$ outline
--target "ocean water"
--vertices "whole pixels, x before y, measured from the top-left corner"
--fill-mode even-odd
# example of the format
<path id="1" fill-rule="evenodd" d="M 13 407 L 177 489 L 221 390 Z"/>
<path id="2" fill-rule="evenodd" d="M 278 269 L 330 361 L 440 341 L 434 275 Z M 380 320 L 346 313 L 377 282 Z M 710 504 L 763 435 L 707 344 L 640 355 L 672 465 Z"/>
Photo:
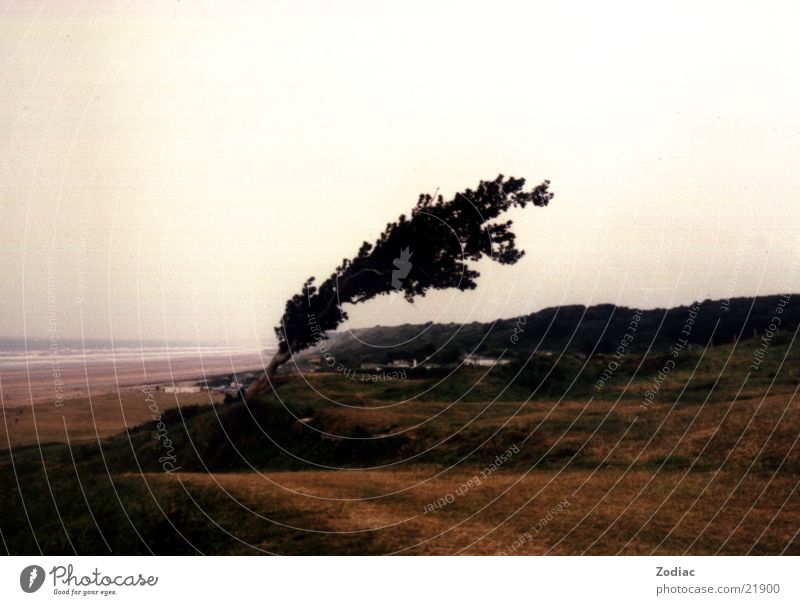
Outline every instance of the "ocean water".
<path id="1" fill-rule="evenodd" d="M 0 370 L 5 370 L 51 366 L 55 363 L 60 365 L 85 364 L 96 362 L 145 362 L 154 360 L 204 358 L 216 358 L 232 356 L 267 354 L 264 349 L 203 345 L 190 345 L 183 343 L 171 346 L 149 344 L 137 346 L 128 341 L 117 344 L 95 341 L 83 343 L 72 341 L 59 341 L 51 342 L 46 339 L 31 339 L 26 342 L 19 339 L 0 339 Z"/>

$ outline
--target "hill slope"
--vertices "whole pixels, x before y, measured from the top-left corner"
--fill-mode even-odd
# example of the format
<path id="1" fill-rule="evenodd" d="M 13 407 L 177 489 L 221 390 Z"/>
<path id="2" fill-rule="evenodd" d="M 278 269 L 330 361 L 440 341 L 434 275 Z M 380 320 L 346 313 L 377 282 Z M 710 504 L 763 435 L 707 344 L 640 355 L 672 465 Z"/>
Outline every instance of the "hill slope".
<path id="1" fill-rule="evenodd" d="M 592 306 L 575 305 L 550 308 L 525 316 L 487 323 L 406 325 L 388 327 L 382 326 L 333 334 L 324 346 L 337 362 L 356 368 L 362 364 L 387 364 L 397 359 L 448 364 L 461 360 L 465 354 L 527 358 L 533 352 L 566 352 L 584 355 L 612 353 L 626 340 L 628 352 L 639 353 L 649 350 L 667 350 L 684 337 L 689 344 L 703 346 L 710 341 L 715 345 L 729 344 L 737 340 L 757 337 L 765 332 L 780 308 L 781 331 L 794 331 L 800 323 L 800 296 L 775 296 L 723 300 L 707 300 L 693 305 L 664 309 L 637 310 L 608 304 Z M 304 361 L 319 354 L 319 348 L 302 353 L 297 357 Z M 691 325 L 686 335 L 687 322 L 691 320 Z"/>

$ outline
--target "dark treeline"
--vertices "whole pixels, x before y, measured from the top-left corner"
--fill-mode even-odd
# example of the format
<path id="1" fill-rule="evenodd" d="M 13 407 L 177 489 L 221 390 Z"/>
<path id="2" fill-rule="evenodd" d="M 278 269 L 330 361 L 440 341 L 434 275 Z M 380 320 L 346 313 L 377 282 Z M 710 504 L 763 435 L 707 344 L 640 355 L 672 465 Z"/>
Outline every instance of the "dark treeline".
<path id="1" fill-rule="evenodd" d="M 454 363 L 469 353 L 488 356 L 527 357 L 533 352 L 566 352 L 584 355 L 612 353 L 622 345 L 631 353 L 666 350 L 682 339 L 693 345 L 723 345 L 742 339 L 762 337 L 777 316 L 779 330 L 783 333 L 796 330 L 800 316 L 800 295 L 774 295 L 752 298 L 738 298 L 727 300 L 707 300 L 678 308 L 640 310 L 607 304 L 593 306 L 573 305 L 549 308 L 529 315 L 487 323 L 405 325 L 364 329 L 345 334 L 334 334 L 325 349 L 339 362 L 353 366 L 370 363 L 385 364 L 395 360 L 416 360 L 421 363 Z M 320 352 L 313 351 L 306 356 L 312 356 Z"/>

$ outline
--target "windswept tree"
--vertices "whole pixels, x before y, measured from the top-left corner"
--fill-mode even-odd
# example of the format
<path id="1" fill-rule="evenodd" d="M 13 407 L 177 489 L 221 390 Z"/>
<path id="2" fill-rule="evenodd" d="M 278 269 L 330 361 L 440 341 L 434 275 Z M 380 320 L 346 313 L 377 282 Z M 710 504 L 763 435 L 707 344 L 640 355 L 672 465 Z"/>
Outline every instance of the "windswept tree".
<path id="1" fill-rule="evenodd" d="M 446 202 L 441 196 L 421 195 L 410 216 L 401 215 L 396 222 L 388 224 L 374 245 L 364 241 L 355 257 L 344 260 L 329 278 L 317 286 L 314 276 L 308 279 L 300 292 L 287 301 L 281 323 L 275 329 L 279 345 L 263 376 L 251 386 L 247 395 L 255 395 L 274 385 L 276 371 L 299 352 L 318 343 L 348 318 L 342 305 L 362 303 L 382 294 L 401 293 L 409 303 L 431 289 L 474 289 L 479 273 L 467 265 L 485 256 L 501 264 L 515 264 L 525 253 L 517 248 L 511 220 L 495 221 L 498 217 L 513 207 L 547 206 L 552 197 L 547 180 L 526 192 L 524 179 L 500 176 L 493 180 L 480 182 L 476 190 L 468 189 Z"/>

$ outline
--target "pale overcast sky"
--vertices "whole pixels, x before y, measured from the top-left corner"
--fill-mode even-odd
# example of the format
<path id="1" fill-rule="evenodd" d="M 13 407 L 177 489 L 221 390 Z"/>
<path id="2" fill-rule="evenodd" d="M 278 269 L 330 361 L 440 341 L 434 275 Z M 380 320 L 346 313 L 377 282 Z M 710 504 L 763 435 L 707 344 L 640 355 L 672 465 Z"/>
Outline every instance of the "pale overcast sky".
<path id="1" fill-rule="evenodd" d="M 439 292 L 412 305 L 389 297 L 353 309 L 349 327 L 410 322 L 491 320 L 567 303 L 666 306 L 699 299 L 798 291 L 798 225 L 800 221 L 800 38 L 793 3 L 441 2 L 105 2 L 49 2 L 13 0 L 0 7 L 0 298 L 1 336 L 44 336 L 54 321 L 60 336 L 102 338 L 192 339 L 248 345 L 267 342 L 287 300 L 310 274 L 325 277 L 364 240 L 374 240 L 388 221 L 411 209 L 419 192 L 451 194 L 500 174 L 526 177 L 532 185 L 548 177 L 556 196 L 550 208 L 515 213 L 518 242 L 529 254 L 513 268 L 482 263 L 483 278 L 473 293 Z"/>

